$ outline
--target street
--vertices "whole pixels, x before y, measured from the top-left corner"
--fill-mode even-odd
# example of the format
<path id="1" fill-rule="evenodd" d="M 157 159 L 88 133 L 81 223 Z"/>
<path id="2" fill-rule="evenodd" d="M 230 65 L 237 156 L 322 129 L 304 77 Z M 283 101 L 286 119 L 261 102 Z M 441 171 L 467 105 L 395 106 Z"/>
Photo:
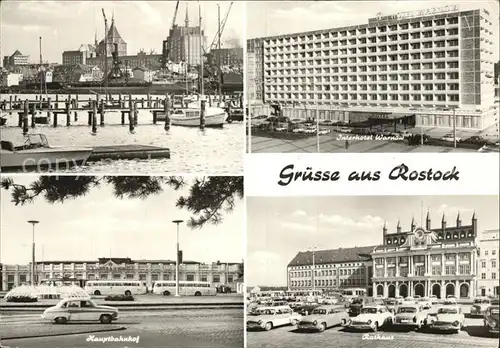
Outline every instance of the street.
<path id="1" fill-rule="evenodd" d="M 336 327 L 328 329 L 322 333 L 317 332 L 311 333 L 298 331 L 292 326 L 279 327 L 270 331 L 248 331 L 247 338 L 248 348 L 284 347 L 289 348 L 295 347 L 300 348 L 308 346 L 313 347 L 326 347 L 334 344 L 335 347 L 344 348 L 352 347 L 375 348 L 381 347 L 386 348 L 420 348 L 428 346 L 435 348 L 481 347 L 498 348 L 498 338 L 487 337 L 482 329 L 483 323 L 482 318 L 466 318 L 467 327 L 457 334 L 441 334 L 437 333 L 393 330 L 381 331 L 377 333 L 369 332 L 349 332 L 340 327 Z"/>
<path id="2" fill-rule="evenodd" d="M 27 336 L 31 336 L 39 332 L 42 336 L 62 327 L 67 332 L 74 325 L 75 332 L 88 331 L 95 329 L 99 330 L 103 325 L 99 323 L 82 323 L 62 325 L 55 325 L 51 323 L 45 323 L 40 320 L 40 313 L 14 313 L 2 314 L 0 321 L 2 345 L 9 347 L 91 347 L 99 343 L 95 339 L 103 339 L 111 336 L 116 339 L 139 336 L 139 343 L 119 342 L 105 342 L 106 347 L 219 347 L 224 348 L 243 347 L 243 309 L 216 310 L 218 309 L 202 310 L 176 310 L 134 311 L 120 312 L 120 317 L 117 322 L 107 326 L 111 329 L 125 326 L 124 330 L 95 333 L 75 334 L 67 334 L 63 336 L 24 338 L 26 339 L 4 339 L 13 336 L 20 337 L 22 332 Z M 77 330 L 80 326 L 84 330 Z M 95 335 L 94 341 L 90 339 Z"/>

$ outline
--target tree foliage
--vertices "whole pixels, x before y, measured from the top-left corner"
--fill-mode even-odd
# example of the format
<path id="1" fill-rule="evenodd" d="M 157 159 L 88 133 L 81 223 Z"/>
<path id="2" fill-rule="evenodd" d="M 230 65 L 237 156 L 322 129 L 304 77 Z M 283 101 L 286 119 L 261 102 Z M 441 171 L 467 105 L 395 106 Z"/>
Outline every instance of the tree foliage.
<path id="1" fill-rule="evenodd" d="M 166 187 L 178 191 L 190 185 L 188 195 L 179 197 L 176 203 L 177 207 L 189 211 L 192 215 L 187 225 L 192 228 L 200 228 L 208 223 L 216 225 L 222 222 L 224 213 L 231 213 L 234 209 L 236 200 L 243 198 L 243 177 L 224 177 L 220 176 L 197 178 L 189 182 L 183 177 L 123 176 L 41 176 L 27 186 L 16 183 L 14 178 L 10 177 L 2 179 L 1 184 L 2 189 L 9 191 L 11 195 L 11 201 L 16 205 L 22 205 L 32 203 L 37 199 L 41 198 L 50 203 L 62 203 L 69 199 L 77 199 L 84 196 L 92 190 L 107 185 L 112 187 L 114 196 L 120 199 L 126 198 L 133 199 L 144 199 L 152 195 L 157 195 L 163 192 Z"/>

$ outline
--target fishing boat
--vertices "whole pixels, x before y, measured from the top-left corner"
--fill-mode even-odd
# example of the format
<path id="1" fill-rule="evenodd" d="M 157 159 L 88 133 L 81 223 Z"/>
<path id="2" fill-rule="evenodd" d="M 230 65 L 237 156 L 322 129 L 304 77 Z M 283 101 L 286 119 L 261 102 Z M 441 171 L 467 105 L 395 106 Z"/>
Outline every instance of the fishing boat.
<path id="1" fill-rule="evenodd" d="M 84 164 L 92 152 L 92 148 L 68 146 L 64 146 L 58 147 L 49 145 L 45 134 L 27 134 L 25 138 L 24 144 L 19 146 L 14 146 L 13 142 L 1 140 L 0 167 L 2 171 L 9 171 L 41 169 L 56 169 Z"/>
<path id="2" fill-rule="evenodd" d="M 197 105 L 197 103 L 190 103 L 187 108 L 181 108 L 174 110 L 170 116 L 171 124 L 178 126 L 195 127 L 199 127 L 200 123 L 201 105 Z M 217 107 L 213 107 L 207 106 L 205 109 L 205 127 L 222 127 L 226 120 L 227 115 L 224 109 Z"/>

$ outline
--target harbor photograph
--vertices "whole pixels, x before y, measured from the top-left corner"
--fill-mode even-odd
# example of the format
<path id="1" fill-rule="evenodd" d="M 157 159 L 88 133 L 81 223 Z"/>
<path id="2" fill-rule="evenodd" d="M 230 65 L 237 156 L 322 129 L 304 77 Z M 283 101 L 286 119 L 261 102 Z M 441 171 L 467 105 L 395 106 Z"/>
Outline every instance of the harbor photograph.
<path id="1" fill-rule="evenodd" d="M 440 196 L 421 196 L 247 197 L 246 322 L 247 348 L 307 347 L 325 347 L 333 345 L 345 348 L 352 347 L 409 348 L 430 346 L 437 348 L 498 347 L 499 327 L 499 195 Z"/>
<path id="2" fill-rule="evenodd" d="M 498 1 L 435 1 L 431 3 L 409 0 L 369 2 L 347 1 L 295 1 L 291 3 L 279 1 L 252 1 L 247 3 L 246 59 L 245 72 L 247 153 L 412 153 L 499 152 L 499 75 L 500 71 L 499 10 Z"/>
<path id="3" fill-rule="evenodd" d="M 243 170 L 244 139 L 243 106 L 243 5 L 239 2 L 148 1 L 128 2 L 55 1 L 50 3 L 26 1 L 4 1 L 1 8 L 2 30 L 0 104 L 1 172 L 134 173 L 207 173 L 213 175 L 241 175 Z"/>
<path id="4" fill-rule="evenodd" d="M 1 182 L 0 269 L 0 347 L 92 347 L 101 342 L 110 347 L 207 347 L 234 348 L 244 346 L 244 232 L 243 177 L 231 176 L 200 177 L 106 176 L 38 176 L 34 174 L 3 175 Z"/>

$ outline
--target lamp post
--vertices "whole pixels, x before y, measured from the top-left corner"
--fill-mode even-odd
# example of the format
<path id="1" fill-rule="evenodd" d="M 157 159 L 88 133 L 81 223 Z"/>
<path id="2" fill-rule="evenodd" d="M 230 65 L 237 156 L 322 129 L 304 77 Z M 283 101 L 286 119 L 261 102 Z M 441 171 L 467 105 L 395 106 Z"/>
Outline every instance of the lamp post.
<path id="1" fill-rule="evenodd" d="M 31 275 L 31 285 L 34 286 L 35 284 L 35 225 L 39 223 L 39 221 L 35 220 L 29 220 L 28 223 L 32 224 L 32 256 Z"/>
<path id="2" fill-rule="evenodd" d="M 179 225 L 184 221 L 182 220 L 173 220 L 172 222 L 176 224 L 177 225 L 176 242 L 177 240 L 176 247 L 176 291 L 175 296 L 180 296 L 179 291 Z"/>
<path id="3" fill-rule="evenodd" d="M 312 274 L 311 272 L 312 278 L 312 287 L 313 293 L 315 290 L 315 251 L 317 247 L 315 246 L 310 248 L 310 251 L 312 251 Z"/>
<path id="4" fill-rule="evenodd" d="M 454 148 L 458 147 L 457 146 L 456 135 L 456 113 L 455 108 L 451 109 L 453 110 L 453 140 Z"/>

